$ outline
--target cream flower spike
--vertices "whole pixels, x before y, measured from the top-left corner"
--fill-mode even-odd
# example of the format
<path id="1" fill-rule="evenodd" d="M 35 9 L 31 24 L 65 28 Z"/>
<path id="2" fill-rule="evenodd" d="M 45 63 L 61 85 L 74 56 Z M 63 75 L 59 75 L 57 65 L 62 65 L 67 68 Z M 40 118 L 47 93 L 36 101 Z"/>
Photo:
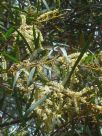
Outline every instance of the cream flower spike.
<path id="1" fill-rule="evenodd" d="M 23 14 L 20 15 L 21 19 L 22 25 L 26 25 L 26 16 Z"/>

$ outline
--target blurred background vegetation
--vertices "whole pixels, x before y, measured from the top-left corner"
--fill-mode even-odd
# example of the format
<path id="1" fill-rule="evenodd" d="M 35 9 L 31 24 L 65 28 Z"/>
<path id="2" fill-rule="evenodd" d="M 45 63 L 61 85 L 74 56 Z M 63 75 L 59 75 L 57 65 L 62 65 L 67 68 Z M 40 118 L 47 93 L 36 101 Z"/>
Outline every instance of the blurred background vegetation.
<path id="1" fill-rule="evenodd" d="M 1 0 L 0 3 L 0 136 L 76 136 L 102 136 L 102 50 L 102 4 L 101 0 Z"/>

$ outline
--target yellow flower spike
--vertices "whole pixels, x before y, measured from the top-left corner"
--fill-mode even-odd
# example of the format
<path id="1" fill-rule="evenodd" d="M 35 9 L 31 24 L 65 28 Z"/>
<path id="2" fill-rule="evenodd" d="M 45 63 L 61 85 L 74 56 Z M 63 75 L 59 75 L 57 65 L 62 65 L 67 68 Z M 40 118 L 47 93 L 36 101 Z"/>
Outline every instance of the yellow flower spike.
<path id="1" fill-rule="evenodd" d="M 52 112 L 50 109 L 46 108 L 45 111 L 47 115 L 51 114 Z"/>
<path id="2" fill-rule="evenodd" d="M 40 116 L 42 115 L 42 109 L 38 108 L 39 109 L 36 109 L 37 114 Z"/>
<path id="3" fill-rule="evenodd" d="M 47 99 L 46 102 L 48 105 L 53 105 L 53 102 L 51 100 Z"/>
<path id="4" fill-rule="evenodd" d="M 43 116 L 43 120 L 46 120 L 48 118 L 46 113 L 43 113 L 42 118 Z"/>

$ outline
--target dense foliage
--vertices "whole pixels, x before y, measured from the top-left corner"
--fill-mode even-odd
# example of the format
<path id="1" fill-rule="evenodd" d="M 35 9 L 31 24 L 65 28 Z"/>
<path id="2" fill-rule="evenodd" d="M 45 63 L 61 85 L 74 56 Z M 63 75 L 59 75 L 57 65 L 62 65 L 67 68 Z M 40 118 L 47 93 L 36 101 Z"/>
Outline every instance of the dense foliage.
<path id="1" fill-rule="evenodd" d="M 102 50 L 102 4 L 101 0 L 30 0 L 1 0 L 0 7 L 0 135 L 3 136 L 53 136 L 102 136 Z"/>

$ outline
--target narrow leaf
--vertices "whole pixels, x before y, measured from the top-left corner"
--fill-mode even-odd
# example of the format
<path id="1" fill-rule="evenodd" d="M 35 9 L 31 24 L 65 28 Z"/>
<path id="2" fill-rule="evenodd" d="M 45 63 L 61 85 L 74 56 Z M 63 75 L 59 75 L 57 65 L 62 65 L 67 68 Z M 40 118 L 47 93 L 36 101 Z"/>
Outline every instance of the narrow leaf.
<path id="1" fill-rule="evenodd" d="M 69 74 L 69 69 L 66 76 L 63 81 L 63 83 L 62 83 L 64 87 L 68 87 L 69 86 L 71 77 L 75 70 L 75 69 L 79 63 L 82 58 L 84 54 L 87 50 L 89 47 L 92 37 L 92 36 L 91 34 L 88 40 L 88 42 L 87 40 L 84 44 L 84 47 L 81 52 L 74 65 L 72 68 L 71 72 Z"/>
<path id="2" fill-rule="evenodd" d="M 10 37 L 15 30 L 14 27 L 10 27 L 6 33 L 5 32 L 5 37 L 8 38 Z"/>
<path id="3" fill-rule="evenodd" d="M 35 67 L 31 69 L 27 82 L 28 87 L 31 82 L 32 82 L 33 78 L 36 68 Z"/>
<path id="4" fill-rule="evenodd" d="M 22 72 L 23 72 L 28 75 L 29 75 L 28 71 L 24 69 L 20 69 L 19 72 L 18 70 L 14 79 L 13 86 L 13 90 L 19 77 L 21 73 Z"/>
<path id="5" fill-rule="evenodd" d="M 10 55 L 6 52 L 2 52 L 1 54 L 10 60 L 16 63 L 20 62 L 19 61 L 11 55 Z"/>
<path id="6" fill-rule="evenodd" d="M 44 96 L 44 97 L 40 99 L 36 102 L 31 105 L 30 108 L 26 111 L 25 116 L 26 117 L 37 107 L 42 104 L 43 104 L 43 102 L 47 99 L 48 99 L 51 94 L 51 93 L 48 94 Z"/>
<path id="7" fill-rule="evenodd" d="M 50 9 L 46 1 L 47 0 L 42 0 L 44 5 L 45 5 L 46 9 L 49 10 L 50 10 Z"/>

